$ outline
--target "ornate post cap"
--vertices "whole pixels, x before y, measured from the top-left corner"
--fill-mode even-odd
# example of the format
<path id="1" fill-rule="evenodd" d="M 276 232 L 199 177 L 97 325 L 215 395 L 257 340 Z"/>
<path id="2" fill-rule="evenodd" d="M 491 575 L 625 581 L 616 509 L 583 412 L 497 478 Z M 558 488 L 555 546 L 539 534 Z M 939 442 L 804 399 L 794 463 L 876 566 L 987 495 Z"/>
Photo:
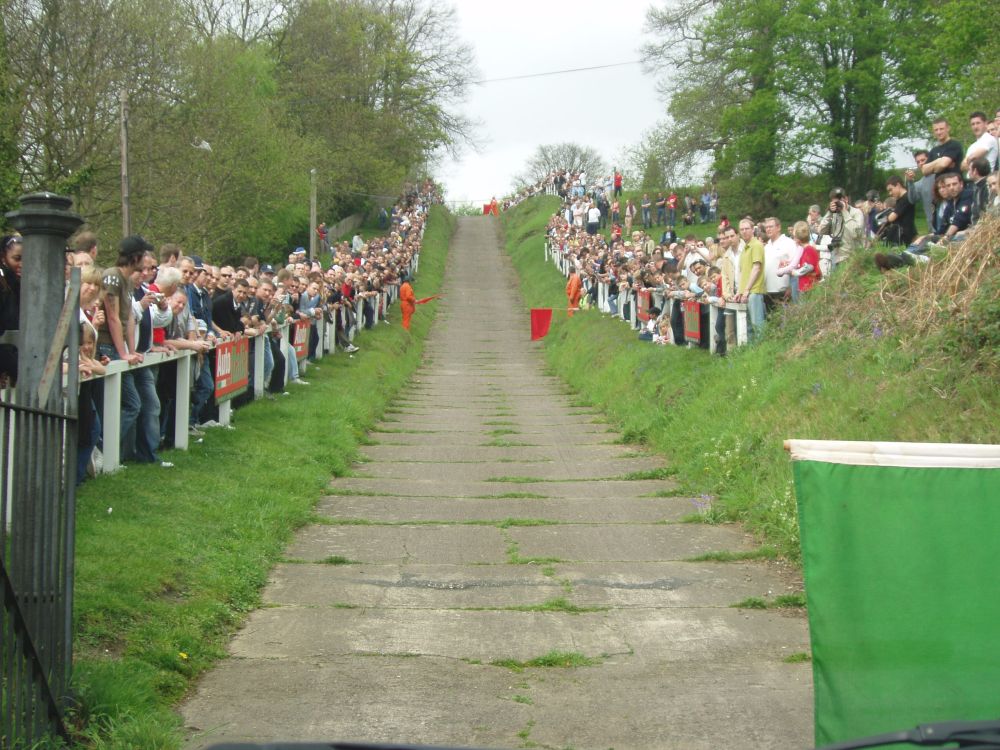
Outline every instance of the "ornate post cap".
<path id="1" fill-rule="evenodd" d="M 21 209 L 6 213 L 7 222 L 24 235 L 54 235 L 64 239 L 72 235 L 83 222 L 83 218 L 70 210 L 73 201 L 68 197 L 46 192 L 39 192 L 20 196 Z"/>

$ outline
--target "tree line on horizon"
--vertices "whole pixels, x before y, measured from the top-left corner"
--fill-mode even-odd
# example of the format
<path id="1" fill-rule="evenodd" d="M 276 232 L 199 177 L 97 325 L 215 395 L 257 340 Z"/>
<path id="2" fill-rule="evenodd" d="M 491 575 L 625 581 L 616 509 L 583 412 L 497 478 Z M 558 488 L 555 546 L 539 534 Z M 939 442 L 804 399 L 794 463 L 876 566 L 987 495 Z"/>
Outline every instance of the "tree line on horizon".
<path id="1" fill-rule="evenodd" d="M 0 38 L 0 201 L 5 211 L 16 207 L 17 195 L 42 189 L 73 196 L 75 207 L 113 248 L 122 230 L 121 184 L 122 94 L 127 95 L 128 154 L 132 229 L 159 241 L 170 241 L 215 258 L 308 242 L 310 171 L 315 168 L 320 219 L 336 219 L 368 206 L 373 195 L 396 195 L 405 180 L 423 176 L 435 155 L 471 141 L 472 124 L 455 111 L 474 76 L 472 49 L 456 38 L 453 8 L 422 0 L 4 0 Z"/>
<path id="2" fill-rule="evenodd" d="M 653 190 L 714 184 L 734 208 L 758 215 L 772 214 L 781 207 L 801 204 L 804 183 L 824 193 L 836 184 L 857 196 L 872 188 L 881 189 L 892 151 L 901 143 L 929 140 L 931 120 L 940 115 L 950 119 L 953 137 L 967 144 L 969 114 L 979 109 L 991 113 L 1000 105 L 1000 4 L 966 0 L 757 0 L 671 0 L 648 8 L 646 30 L 654 39 L 641 47 L 646 72 L 657 77 L 657 92 L 665 104 L 664 118 L 615 160 L 632 187 Z M 555 168 L 571 168 L 564 159 L 581 163 L 592 176 L 610 171 L 604 159 L 590 145 L 565 143 L 540 146 L 517 181 L 524 186 Z"/>

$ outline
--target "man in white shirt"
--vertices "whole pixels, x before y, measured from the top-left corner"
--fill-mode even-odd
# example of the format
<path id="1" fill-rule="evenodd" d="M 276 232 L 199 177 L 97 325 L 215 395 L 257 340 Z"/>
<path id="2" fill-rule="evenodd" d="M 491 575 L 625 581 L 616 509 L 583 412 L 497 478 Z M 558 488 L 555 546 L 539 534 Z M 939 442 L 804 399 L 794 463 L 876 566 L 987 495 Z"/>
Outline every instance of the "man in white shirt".
<path id="1" fill-rule="evenodd" d="M 996 169 L 998 156 L 998 139 L 987 130 L 988 121 L 985 113 L 977 111 L 970 115 L 970 127 L 976 140 L 969 146 L 961 165 L 961 170 L 967 173 L 971 161 L 981 156 L 986 158 L 992 171 Z"/>
<path id="2" fill-rule="evenodd" d="M 766 295 L 765 300 L 768 311 L 778 302 L 788 297 L 789 293 L 789 276 L 778 274 L 779 267 L 790 263 L 794 265 L 798 263 L 799 250 L 794 240 L 782 233 L 780 220 L 775 217 L 768 217 L 764 222 L 764 230 L 768 240 L 765 246 L 764 274 Z"/>
<path id="3" fill-rule="evenodd" d="M 596 203 L 592 201 L 587 211 L 587 223 L 586 230 L 588 234 L 592 236 L 597 234 L 598 229 L 601 216 L 601 212 Z"/>

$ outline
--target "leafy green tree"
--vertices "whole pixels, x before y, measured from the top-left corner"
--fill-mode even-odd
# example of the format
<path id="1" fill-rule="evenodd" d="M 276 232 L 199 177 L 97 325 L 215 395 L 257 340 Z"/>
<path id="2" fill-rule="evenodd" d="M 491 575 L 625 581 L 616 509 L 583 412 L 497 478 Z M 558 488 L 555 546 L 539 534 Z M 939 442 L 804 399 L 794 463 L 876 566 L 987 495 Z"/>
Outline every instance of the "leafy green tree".
<path id="1" fill-rule="evenodd" d="M 16 103 L 17 95 L 9 70 L 7 51 L 7 36 L 5 20 L 0 16 L 0 212 L 4 213 L 15 208 L 21 189 L 21 179 L 19 163 L 19 151 L 17 141 L 17 128 L 15 124 L 19 115 L 19 108 Z"/>
<path id="2" fill-rule="evenodd" d="M 189 48 L 183 58 L 185 74 L 179 81 L 175 102 L 136 121 L 134 155 L 134 203 L 138 206 L 136 228 L 155 237 L 168 238 L 211 260 L 234 259 L 249 252 L 267 255 L 272 248 L 285 248 L 286 239 L 309 222 L 309 166 L 319 146 L 287 128 L 289 117 L 275 79 L 274 65 L 264 45 L 248 45 L 233 37 L 206 40 Z"/>
<path id="3" fill-rule="evenodd" d="M 688 0 L 648 10 L 648 27 L 667 42 L 647 45 L 644 52 L 651 66 L 670 68 L 674 73 L 660 85 L 669 100 L 668 111 L 672 119 L 659 133 L 676 141 L 662 150 L 691 161 L 706 153 L 721 178 L 750 193 L 754 210 L 769 211 L 793 188 L 798 175 L 821 173 L 855 193 L 870 187 L 894 142 L 926 133 L 929 112 L 940 112 L 977 88 L 983 92 L 997 91 L 998 69 L 994 29 L 1000 13 L 995 6 L 966 0 L 893 3 L 886 0 L 773 0 L 750 4 L 729 0 Z"/>
<path id="4" fill-rule="evenodd" d="M 724 0 L 714 6 L 706 2 L 691 2 L 661 10 L 651 9 L 647 15 L 648 26 L 659 35 L 679 36 L 687 42 L 646 46 L 647 61 L 661 60 L 675 72 L 661 89 L 672 96 L 668 110 L 680 130 L 692 131 L 683 159 L 693 160 L 698 151 L 711 150 L 713 167 L 722 179 L 732 180 L 755 197 L 756 208 L 767 213 L 776 205 L 780 141 L 789 124 L 776 79 L 776 45 L 785 8 L 784 0 L 765 0 L 750 4 Z M 686 121 L 692 112 L 701 113 L 693 122 Z"/>
<path id="5" fill-rule="evenodd" d="M 127 92 L 134 107 L 140 110 L 147 102 L 169 98 L 176 79 L 175 53 L 184 38 L 171 0 L 6 0 L 4 14 L 7 33 L 8 73 L 20 88 L 19 107 L 14 119 L 24 190 L 44 189 L 73 193 L 78 199 L 77 209 L 98 223 L 117 213 L 120 202 L 119 159 L 119 101 L 121 92 Z"/>
<path id="6" fill-rule="evenodd" d="M 414 0 L 370 2 L 359 0 L 306 0 L 291 13 L 277 48 L 280 84 L 302 132 L 323 142 L 320 171 L 323 181 L 321 194 L 339 196 L 340 206 L 351 205 L 350 194 L 397 193 L 402 181 L 415 165 L 425 164 L 437 149 L 453 147 L 469 139 L 472 125 L 450 108 L 464 96 L 473 72 L 470 49 L 456 41 L 453 11 Z"/>

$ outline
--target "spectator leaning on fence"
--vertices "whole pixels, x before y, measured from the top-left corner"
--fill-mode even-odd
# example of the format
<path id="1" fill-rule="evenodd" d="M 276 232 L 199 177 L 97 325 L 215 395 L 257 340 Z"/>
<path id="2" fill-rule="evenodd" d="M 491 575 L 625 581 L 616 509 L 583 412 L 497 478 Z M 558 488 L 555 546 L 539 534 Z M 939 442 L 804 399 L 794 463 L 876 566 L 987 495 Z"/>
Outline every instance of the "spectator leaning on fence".
<path id="1" fill-rule="evenodd" d="M 135 427 L 135 434 L 122 434 L 127 444 L 122 453 L 123 460 L 133 458 L 142 463 L 160 463 L 165 469 L 174 466 L 169 462 L 160 462 L 157 453 L 161 439 L 160 428 L 160 403 L 157 391 L 157 366 L 147 366 L 130 370 L 141 403 Z M 133 278 L 135 285 L 133 296 L 133 313 L 136 317 L 136 351 L 144 356 L 155 348 L 161 351 L 166 350 L 154 342 L 154 330 L 168 325 L 173 315 L 164 295 L 153 282 L 157 274 L 158 268 L 156 258 L 150 250 L 143 257 L 142 268 Z"/>
<path id="2" fill-rule="evenodd" d="M 143 259 L 152 246 L 141 236 L 133 235 L 122 240 L 116 266 L 106 269 L 102 278 L 102 293 L 105 321 L 98 329 L 98 352 L 112 360 L 122 360 L 131 365 L 143 362 L 143 355 L 135 350 L 138 342 L 135 318 L 132 305 L 134 286 L 133 277 L 141 270 Z M 141 407 L 141 402 L 132 371 L 127 370 L 121 374 L 121 438 L 120 455 L 127 455 L 129 447 L 127 440 L 135 426 Z"/>
<path id="3" fill-rule="evenodd" d="M 20 235 L 5 235 L 0 240 L 0 334 L 10 330 L 19 330 L 19 323 L 21 276 L 23 261 L 23 243 Z M 17 348 L 12 344 L 0 344 L 0 388 L 16 385 L 18 364 Z"/>
<path id="4" fill-rule="evenodd" d="M 739 224 L 739 234 L 744 247 L 740 254 L 740 271 L 737 301 L 748 305 L 748 318 L 754 338 L 760 337 L 763 333 L 765 310 L 764 296 L 765 292 L 764 271 L 764 263 L 765 257 L 763 244 L 754 235 L 754 224 L 751 218 L 743 218 Z"/>
<path id="5" fill-rule="evenodd" d="M 764 267 L 766 298 L 765 305 L 768 311 L 787 299 L 793 298 L 797 299 L 797 284 L 793 292 L 787 272 L 782 271 L 783 268 L 797 265 L 799 257 L 799 249 L 793 240 L 782 233 L 780 220 L 772 216 L 764 220 L 764 230 L 767 240 L 765 247 L 765 263 Z"/>

